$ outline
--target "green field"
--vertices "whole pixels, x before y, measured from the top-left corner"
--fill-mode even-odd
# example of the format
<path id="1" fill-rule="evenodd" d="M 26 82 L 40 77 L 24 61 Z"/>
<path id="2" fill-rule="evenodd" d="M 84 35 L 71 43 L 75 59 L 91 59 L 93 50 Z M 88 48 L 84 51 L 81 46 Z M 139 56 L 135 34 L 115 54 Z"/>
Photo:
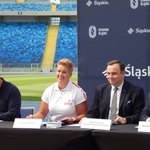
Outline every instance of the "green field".
<path id="1" fill-rule="evenodd" d="M 22 100 L 37 101 L 41 100 L 41 96 L 45 89 L 49 86 L 55 82 L 56 82 L 56 77 L 55 75 L 45 74 L 30 74 L 14 75 L 7 75 L 3 74 L 5 75 L 1 75 L 4 79 L 11 82 L 16 85 L 19 89 L 21 93 L 22 97 Z M 77 75 L 73 75 L 71 79 L 73 82 L 77 83 Z"/>

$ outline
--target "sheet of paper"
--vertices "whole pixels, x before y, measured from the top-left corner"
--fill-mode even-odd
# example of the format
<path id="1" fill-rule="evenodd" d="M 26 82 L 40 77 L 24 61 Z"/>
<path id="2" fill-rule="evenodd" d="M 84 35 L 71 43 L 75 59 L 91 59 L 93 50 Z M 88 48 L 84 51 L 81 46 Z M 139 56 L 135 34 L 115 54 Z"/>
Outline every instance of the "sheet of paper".
<path id="1" fill-rule="evenodd" d="M 69 124 L 71 125 L 66 125 L 69 126 L 82 126 L 79 124 Z"/>

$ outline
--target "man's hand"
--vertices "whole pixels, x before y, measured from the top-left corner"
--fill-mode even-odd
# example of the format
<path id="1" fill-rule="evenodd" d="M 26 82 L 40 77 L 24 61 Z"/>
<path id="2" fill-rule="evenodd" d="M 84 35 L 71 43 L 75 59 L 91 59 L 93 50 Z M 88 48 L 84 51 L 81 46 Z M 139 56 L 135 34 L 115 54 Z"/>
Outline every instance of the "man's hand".
<path id="1" fill-rule="evenodd" d="M 126 124 L 126 118 L 124 118 L 120 116 L 119 116 L 115 118 L 114 122 L 118 124 L 123 124 L 121 125 Z"/>
<path id="2" fill-rule="evenodd" d="M 148 118 L 147 117 L 146 122 L 150 122 L 150 118 Z"/>

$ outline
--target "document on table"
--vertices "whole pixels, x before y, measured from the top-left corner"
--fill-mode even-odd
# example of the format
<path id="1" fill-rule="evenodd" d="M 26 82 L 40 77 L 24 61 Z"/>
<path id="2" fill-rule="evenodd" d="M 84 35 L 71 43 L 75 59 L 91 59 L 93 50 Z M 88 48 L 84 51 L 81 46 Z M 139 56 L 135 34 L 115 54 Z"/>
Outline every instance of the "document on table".
<path id="1" fill-rule="evenodd" d="M 77 123 L 78 124 L 72 124 L 66 126 L 81 126 L 81 125 Z"/>

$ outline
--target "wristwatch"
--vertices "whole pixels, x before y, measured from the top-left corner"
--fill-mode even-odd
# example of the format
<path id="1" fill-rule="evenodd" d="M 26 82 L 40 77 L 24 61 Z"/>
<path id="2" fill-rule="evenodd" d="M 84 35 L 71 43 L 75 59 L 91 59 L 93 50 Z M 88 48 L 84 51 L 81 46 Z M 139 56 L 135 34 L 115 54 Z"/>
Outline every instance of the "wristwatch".
<path id="1" fill-rule="evenodd" d="M 73 117 L 72 116 L 73 123 L 76 123 L 76 119 Z"/>

